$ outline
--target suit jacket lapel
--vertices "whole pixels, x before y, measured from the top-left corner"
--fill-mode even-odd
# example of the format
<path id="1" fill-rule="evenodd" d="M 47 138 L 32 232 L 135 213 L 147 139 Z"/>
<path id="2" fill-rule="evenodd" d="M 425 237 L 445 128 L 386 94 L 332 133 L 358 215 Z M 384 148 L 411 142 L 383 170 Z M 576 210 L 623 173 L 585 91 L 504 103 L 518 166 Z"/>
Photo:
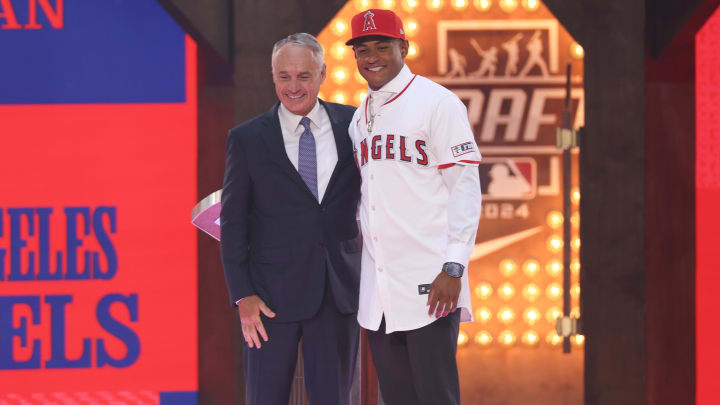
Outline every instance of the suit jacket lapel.
<path id="1" fill-rule="evenodd" d="M 335 115 L 333 110 L 330 105 L 319 99 L 321 103 L 325 108 L 330 119 L 336 147 L 337 151 L 338 159 L 330 178 L 323 199 L 328 195 L 336 179 L 340 167 L 347 154 L 351 153 L 350 148 L 350 142 L 348 134 L 348 122 L 340 122 Z"/>
<path id="2" fill-rule="evenodd" d="M 274 162 L 278 164 L 294 182 L 296 182 L 301 189 L 305 190 L 311 198 L 316 199 L 300 176 L 297 170 L 289 159 L 285 148 L 283 136 L 278 114 L 278 110 L 280 103 L 278 102 L 272 109 L 265 113 L 263 123 L 265 129 L 262 134 L 262 137 Z"/>

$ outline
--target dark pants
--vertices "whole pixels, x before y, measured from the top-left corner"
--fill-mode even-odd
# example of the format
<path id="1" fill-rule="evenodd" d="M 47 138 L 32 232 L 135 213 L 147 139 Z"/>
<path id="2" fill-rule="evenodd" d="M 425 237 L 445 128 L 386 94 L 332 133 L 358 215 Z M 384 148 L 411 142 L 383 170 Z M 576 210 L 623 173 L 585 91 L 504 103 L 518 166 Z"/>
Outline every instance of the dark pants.
<path id="1" fill-rule="evenodd" d="M 246 405 L 285 405 L 289 403 L 290 392 L 297 360 L 299 342 L 301 338 L 304 363 L 305 384 L 309 400 L 312 405 L 329 405 L 348 404 L 358 348 L 359 330 L 355 314 L 344 315 L 338 312 L 332 295 L 326 285 L 326 293 L 318 313 L 310 319 L 296 322 L 282 323 L 263 322 L 269 338 L 268 342 L 263 342 L 260 349 L 250 348 L 244 343 L 244 366 L 246 386 Z"/>
<path id="2" fill-rule="evenodd" d="M 455 312 L 419 329 L 386 334 L 384 318 L 378 331 L 366 330 L 368 340 L 373 360 L 377 370 L 382 397 L 386 405 L 460 405 L 460 394 L 456 355 L 460 316 L 459 310 Z"/>

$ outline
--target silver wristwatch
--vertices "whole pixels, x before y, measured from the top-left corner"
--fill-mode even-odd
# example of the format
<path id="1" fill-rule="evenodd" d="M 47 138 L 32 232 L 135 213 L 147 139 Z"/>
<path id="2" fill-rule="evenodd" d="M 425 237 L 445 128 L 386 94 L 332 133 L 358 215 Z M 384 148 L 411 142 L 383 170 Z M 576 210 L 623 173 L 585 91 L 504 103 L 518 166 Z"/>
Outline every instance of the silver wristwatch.
<path id="1" fill-rule="evenodd" d="M 442 271 L 452 277 L 458 278 L 462 277 L 464 270 L 464 266 L 458 263 L 454 262 L 447 262 L 442 266 Z"/>

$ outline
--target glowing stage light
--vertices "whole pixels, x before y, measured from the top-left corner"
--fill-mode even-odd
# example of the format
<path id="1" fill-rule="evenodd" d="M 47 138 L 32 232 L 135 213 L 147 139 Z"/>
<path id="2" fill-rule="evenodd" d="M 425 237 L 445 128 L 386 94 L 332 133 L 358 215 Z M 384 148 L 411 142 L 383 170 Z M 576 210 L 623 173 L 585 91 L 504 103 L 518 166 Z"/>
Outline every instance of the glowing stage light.
<path id="1" fill-rule="evenodd" d="M 345 83 L 349 79 L 349 75 L 348 71 L 345 67 L 339 66 L 333 70 L 331 74 L 331 78 L 334 83 L 338 85 L 341 85 Z"/>
<path id="2" fill-rule="evenodd" d="M 564 219 L 562 213 L 556 210 L 555 210 L 548 212 L 546 219 L 547 224 L 553 229 L 557 229 L 561 227 L 563 223 Z"/>
<path id="3" fill-rule="evenodd" d="M 540 338 L 537 332 L 536 332 L 532 330 L 525 331 L 521 339 L 523 343 L 527 346 L 532 347 L 536 346 L 539 342 Z"/>
<path id="4" fill-rule="evenodd" d="M 411 60 L 416 59 L 420 56 L 420 49 L 418 44 L 413 41 L 409 41 L 409 44 L 407 58 Z"/>
<path id="5" fill-rule="evenodd" d="M 574 258 L 571 262 L 571 267 L 570 265 L 572 275 L 576 276 L 579 274 L 581 266 L 579 260 L 575 259 Z"/>
<path id="6" fill-rule="evenodd" d="M 526 285 L 523 289 L 522 294 L 525 299 L 530 302 L 533 302 L 538 299 L 541 294 L 541 292 L 540 288 L 536 285 L 532 283 Z"/>
<path id="7" fill-rule="evenodd" d="M 427 8 L 431 11 L 436 12 L 442 9 L 444 5 L 444 1 L 442 0 L 427 0 L 426 3 Z"/>
<path id="8" fill-rule="evenodd" d="M 563 290 L 561 285 L 557 283 L 550 283 L 546 289 L 546 293 L 547 297 L 551 300 L 558 300 L 562 295 Z"/>
<path id="9" fill-rule="evenodd" d="M 464 346 L 469 340 L 468 334 L 464 331 L 460 331 L 458 335 L 458 346 Z"/>
<path id="10" fill-rule="evenodd" d="M 418 21 L 412 18 L 407 18 L 404 23 L 405 27 L 405 33 L 407 37 L 412 37 L 416 35 L 420 28 Z"/>
<path id="11" fill-rule="evenodd" d="M 563 338 L 557 334 L 556 330 L 551 330 L 553 331 L 549 332 L 546 338 L 546 342 L 552 346 L 556 346 L 562 343 Z"/>
<path id="12" fill-rule="evenodd" d="M 561 251 L 563 247 L 563 240 L 561 236 L 557 235 L 553 235 L 548 238 L 546 245 L 547 249 L 552 253 L 557 253 Z"/>
<path id="13" fill-rule="evenodd" d="M 493 293 L 493 289 L 491 285 L 489 283 L 485 282 L 481 282 L 475 287 L 474 292 L 477 297 L 483 300 L 487 300 L 492 294 Z"/>
<path id="14" fill-rule="evenodd" d="M 573 42 L 570 46 L 570 55 L 575 59 L 583 59 L 584 55 L 584 50 L 582 46 L 578 43 L 577 42 Z"/>
<path id="15" fill-rule="evenodd" d="M 523 267 L 523 273 L 527 276 L 532 278 L 533 277 L 539 273 L 540 269 L 540 265 L 538 261 L 534 259 L 529 259 L 524 262 Z"/>
<path id="16" fill-rule="evenodd" d="M 402 0 L 401 6 L 406 12 L 411 13 L 419 6 L 419 0 Z"/>
<path id="17" fill-rule="evenodd" d="M 367 83 L 365 79 L 359 72 L 360 71 L 355 70 L 353 76 L 356 82 L 357 82 L 364 85 L 365 84 Z"/>
<path id="18" fill-rule="evenodd" d="M 353 100 L 355 104 L 355 105 L 359 106 L 364 100 L 367 95 L 367 91 L 363 90 L 358 90 L 354 95 Z"/>
<path id="19" fill-rule="evenodd" d="M 392 10 L 395 6 L 395 0 L 379 0 L 379 6 L 381 7 L 379 8 Z"/>
<path id="20" fill-rule="evenodd" d="M 459 11 L 463 11 L 467 9 L 469 5 L 469 0 L 451 0 L 451 5 L 454 10 Z"/>
<path id="21" fill-rule="evenodd" d="M 578 299 L 580 295 L 581 290 L 579 285 L 575 284 L 577 285 L 573 285 L 570 290 L 570 294 L 573 299 Z"/>
<path id="22" fill-rule="evenodd" d="M 479 307 L 475 312 L 475 316 L 476 320 L 482 324 L 486 324 L 491 320 L 493 315 L 492 314 L 491 310 L 487 307 Z"/>
<path id="23" fill-rule="evenodd" d="M 484 12 L 488 11 L 491 7 L 492 5 L 492 1 L 490 0 L 473 0 L 473 4 L 477 11 Z"/>
<path id="24" fill-rule="evenodd" d="M 483 347 L 487 347 L 488 346 L 493 342 L 493 338 L 491 334 L 487 331 L 484 331 L 484 330 L 477 333 L 474 339 L 477 344 Z"/>
<path id="25" fill-rule="evenodd" d="M 370 0 L 354 0 L 353 3 L 357 11 L 364 11 L 368 9 L 372 8 L 372 1 Z"/>
<path id="26" fill-rule="evenodd" d="M 346 33 L 349 27 L 346 21 L 340 18 L 337 18 L 330 23 L 330 28 L 331 32 L 337 36 L 344 36 Z"/>
<path id="27" fill-rule="evenodd" d="M 558 277 L 562 274 L 563 268 L 563 263 L 556 259 L 553 259 L 546 264 L 546 271 L 549 276 L 554 277 Z"/>
<path id="28" fill-rule="evenodd" d="M 505 259 L 500 262 L 499 266 L 499 270 L 502 275 L 506 277 L 509 277 L 516 273 L 517 269 L 517 265 L 514 260 L 510 259 Z"/>
<path id="29" fill-rule="evenodd" d="M 507 307 L 502 307 L 498 312 L 498 313 L 497 317 L 500 322 L 506 325 L 508 325 L 513 322 L 514 322 L 516 316 L 514 311 L 511 308 Z"/>
<path id="30" fill-rule="evenodd" d="M 583 346 L 585 341 L 584 335 L 576 335 L 572 337 L 571 336 L 572 343 L 573 343 L 577 346 Z"/>
<path id="31" fill-rule="evenodd" d="M 502 300 L 507 301 L 513 298 L 515 294 L 515 289 L 513 285 L 507 282 L 505 282 L 498 287 L 498 295 Z"/>
<path id="32" fill-rule="evenodd" d="M 522 0 L 522 7 L 526 10 L 531 12 L 535 11 L 539 8 L 540 4 L 539 0 Z"/>
<path id="33" fill-rule="evenodd" d="M 571 192 L 571 201 L 573 205 L 578 205 L 581 197 L 579 189 L 576 187 L 577 188 L 573 188 Z"/>
<path id="34" fill-rule="evenodd" d="M 576 252 L 579 251 L 581 245 L 581 241 L 579 237 L 574 237 L 571 242 L 571 246 L 572 250 Z"/>
<path id="35" fill-rule="evenodd" d="M 499 3 L 500 8 L 507 13 L 510 13 L 516 10 L 518 6 L 518 1 L 516 0 L 500 0 Z"/>
<path id="36" fill-rule="evenodd" d="M 580 224 L 580 216 L 579 212 L 575 211 L 571 216 L 571 225 L 575 228 L 579 228 Z"/>
<path id="37" fill-rule="evenodd" d="M 550 307 L 546 313 L 546 320 L 554 326 L 555 326 L 558 317 L 559 318 L 563 316 L 563 315 L 562 311 L 557 307 Z"/>
<path id="38" fill-rule="evenodd" d="M 348 48 L 343 42 L 339 41 L 335 42 L 330 48 L 330 52 L 331 56 L 338 60 L 342 60 L 346 55 L 348 52 Z"/>
<path id="39" fill-rule="evenodd" d="M 534 325 L 537 321 L 541 319 L 541 314 L 538 309 L 533 307 L 530 307 L 525 310 L 523 314 L 523 318 L 528 325 Z"/>
<path id="40" fill-rule="evenodd" d="M 347 94 L 341 90 L 337 90 L 332 93 L 331 97 L 331 101 L 336 102 L 334 103 L 346 104 L 347 100 Z"/>
<path id="41" fill-rule="evenodd" d="M 512 346 L 516 341 L 516 336 L 512 331 L 508 330 L 504 330 L 499 334 L 498 338 L 499 342 L 505 346 Z"/>

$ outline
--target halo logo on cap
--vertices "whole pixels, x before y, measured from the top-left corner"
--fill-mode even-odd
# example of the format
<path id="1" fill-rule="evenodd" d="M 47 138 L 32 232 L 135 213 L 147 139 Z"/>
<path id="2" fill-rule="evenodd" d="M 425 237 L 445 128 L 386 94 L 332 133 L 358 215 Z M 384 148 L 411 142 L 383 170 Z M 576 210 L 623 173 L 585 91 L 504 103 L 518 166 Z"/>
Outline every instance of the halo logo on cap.
<path id="1" fill-rule="evenodd" d="M 364 15 L 365 20 L 364 21 L 363 28 L 363 32 L 365 31 L 372 30 L 376 30 L 376 26 L 374 20 L 374 14 L 369 9 Z"/>

